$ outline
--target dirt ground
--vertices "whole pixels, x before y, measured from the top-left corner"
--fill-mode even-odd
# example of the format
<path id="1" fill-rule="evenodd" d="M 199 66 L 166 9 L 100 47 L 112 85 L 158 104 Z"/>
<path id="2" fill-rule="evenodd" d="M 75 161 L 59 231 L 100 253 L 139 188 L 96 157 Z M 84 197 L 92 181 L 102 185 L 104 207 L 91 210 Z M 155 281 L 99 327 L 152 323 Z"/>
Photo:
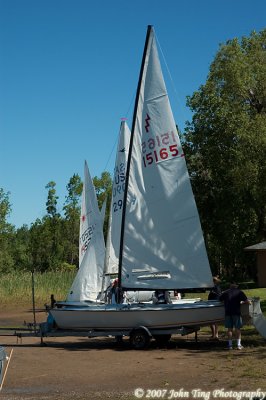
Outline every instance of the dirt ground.
<path id="1" fill-rule="evenodd" d="M 4 400 L 31 399 L 43 400 L 98 399 L 120 399 L 131 400 L 141 398 L 162 398 L 166 399 L 181 398 L 226 399 L 260 398 L 253 394 L 248 398 L 249 392 L 266 391 L 266 341 L 251 327 L 243 332 L 242 344 L 246 347 L 242 350 L 226 351 L 226 338 L 223 333 L 219 342 L 210 341 L 208 328 L 198 334 L 198 340 L 196 344 L 194 334 L 183 337 L 174 335 L 168 345 L 160 348 L 154 340 L 147 350 L 132 350 L 126 337 L 121 345 L 117 345 L 113 338 L 81 338 L 77 337 L 47 338 L 45 346 L 40 346 L 40 339 L 35 337 L 24 337 L 20 339 L 10 331 L 1 330 L 0 344 L 4 346 L 8 354 L 13 350 L 0 396 Z M 21 326 L 25 322 L 33 321 L 32 312 L 26 309 L 0 311 L 0 328 Z M 37 312 L 37 322 L 45 321 L 46 312 Z"/>

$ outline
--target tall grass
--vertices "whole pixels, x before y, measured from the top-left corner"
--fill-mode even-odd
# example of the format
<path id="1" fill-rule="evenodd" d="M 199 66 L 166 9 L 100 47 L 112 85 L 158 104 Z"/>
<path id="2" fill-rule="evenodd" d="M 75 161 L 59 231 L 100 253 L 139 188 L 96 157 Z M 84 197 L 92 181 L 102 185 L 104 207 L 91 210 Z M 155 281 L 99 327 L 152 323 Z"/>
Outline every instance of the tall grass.
<path id="1" fill-rule="evenodd" d="M 14 272 L 2 275 L 0 282 L 0 301 L 3 306 L 12 306 L 23 305 L 32 303 L 32 288 L 34 285 L 35 301 L 37 306 L 42 306 L 46 303 L 50 303 L 50 295 L 54 294 L 56 300 L 64 300 L 70 288 L 76 273 L 75 271 L 64 271 L 60 272 L 34 273 L 33 278 L 30 272 Z"/>

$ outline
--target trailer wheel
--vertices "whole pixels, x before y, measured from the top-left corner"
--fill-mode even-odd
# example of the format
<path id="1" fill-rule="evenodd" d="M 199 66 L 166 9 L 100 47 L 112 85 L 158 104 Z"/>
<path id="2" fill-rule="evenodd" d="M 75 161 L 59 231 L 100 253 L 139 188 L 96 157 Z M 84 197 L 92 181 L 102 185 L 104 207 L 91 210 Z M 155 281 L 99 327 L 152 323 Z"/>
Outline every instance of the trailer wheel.
<path id="1" fill-rule="evenodd" d="M 166 345 L 169 341 L 171 338 L 171 334 L 163 334 L 161 335 L 153 335 L 154 338 L 158 344 L 159 345 Z"/>
<path id="2" fill-rule="evenodd" d="M 139 350 L 144 349 L 149 346 L 150 341 L 150 337 L 148 333 L 143 329 L 136 329 L 130 333 L 130 343 L 132 347 L 136 350 Z"/>
<path id="3" fill-rule="evenodd" d="M 123 344 L 123 336 L 121 335 L 117 336 L 115 338 L 117 344 L 119 345 Z"/>

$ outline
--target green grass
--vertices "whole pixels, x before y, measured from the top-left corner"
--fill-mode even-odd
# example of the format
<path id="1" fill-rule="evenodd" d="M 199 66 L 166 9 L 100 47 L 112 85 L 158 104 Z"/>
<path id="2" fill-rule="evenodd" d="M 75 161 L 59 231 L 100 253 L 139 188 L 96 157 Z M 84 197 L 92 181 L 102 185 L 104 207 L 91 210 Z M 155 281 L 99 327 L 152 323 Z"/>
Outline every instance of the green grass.
<path id="1" fill-rule="evenodd" d="M 59 272 L 34 273 L 34 287 L 36 306 L 42 306 L 46 303 L 50 303 L 50 295 L 54 293 L 56 300 L 64 300 L 70 288 L 76 273 L 75 271 L 65 271 Z M 2 305 L 9 306 L 20 304 L 20 305 L 32 303 L 32 274 L 29 272 L 13 272 L 8 274 L 2 274 L 0 282 L 0 301 Z"/>

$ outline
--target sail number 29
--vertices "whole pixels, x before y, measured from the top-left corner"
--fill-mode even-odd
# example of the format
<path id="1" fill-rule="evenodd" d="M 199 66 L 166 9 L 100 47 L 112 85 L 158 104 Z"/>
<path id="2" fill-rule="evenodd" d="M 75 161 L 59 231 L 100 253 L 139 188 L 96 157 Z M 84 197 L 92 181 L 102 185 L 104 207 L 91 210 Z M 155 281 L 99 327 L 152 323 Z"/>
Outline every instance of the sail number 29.
<path id="1" fill-rule="evenodd" d="M 113 205 L 112 203 L 113 211 L 114 213 L 121 210 L 123 205 L 123 201 L 125 188 L 125 164 L 124 162 L 120 162 L 119 164 L 115 166 L 115 171 L 113 185 Z"/>

